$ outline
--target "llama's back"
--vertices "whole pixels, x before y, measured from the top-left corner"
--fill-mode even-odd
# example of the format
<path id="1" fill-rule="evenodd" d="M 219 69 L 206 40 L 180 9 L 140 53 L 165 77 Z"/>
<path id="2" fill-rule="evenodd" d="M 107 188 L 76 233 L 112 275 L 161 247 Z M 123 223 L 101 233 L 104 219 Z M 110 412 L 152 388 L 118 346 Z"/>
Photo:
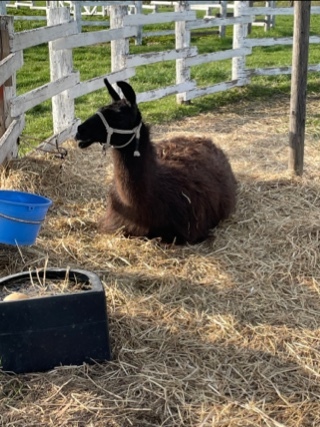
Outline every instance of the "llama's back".
<path id="1" fill-rule="evenodd" d="M 184 205 L 183 211 L 188 210 L 187 222 L 181 223 L 181 216 L 177 217 L 176 226 L 185 228 L 186 240 L 191 242 L 200 241 L 207 237 L 209 229 L 213 228 L 222 220 L 227 219 L 235 209 L 236 201 L 236 181 L 229 162 L 223 151 L 208 138 L 181 135 L 170 139 L 161 141 L 156 145 L 158 154 L 160 170 L 163 174 L 161 187 L 163 192 L 159 197 L 163 197 L 170 205 L 170 184 L 175 189 L 179 188 L 181 203 L 180 208 Z M 172 204 L 177 203 L 177 189 L 172 196 Z M 176 212 L 172 212 L 173 217 L 178 214 Z"/>
<path id="2" fill-rule="evenodd" d="M 177 166 L 180 164 L 195 167 L 200 163 L 204 167 L 209 167 L 209 170 L 219 168 L 219 164 L 223 169 L 225 164 L 230 164 L 224 152 L 212 142 L 213 141 L 209 138 L 198 136 L 191 136 L 179 135 L 172 138 L 164 139 L 156 143 L 157 155 L 161 163 L 165 163 L 168 165 Z"/>

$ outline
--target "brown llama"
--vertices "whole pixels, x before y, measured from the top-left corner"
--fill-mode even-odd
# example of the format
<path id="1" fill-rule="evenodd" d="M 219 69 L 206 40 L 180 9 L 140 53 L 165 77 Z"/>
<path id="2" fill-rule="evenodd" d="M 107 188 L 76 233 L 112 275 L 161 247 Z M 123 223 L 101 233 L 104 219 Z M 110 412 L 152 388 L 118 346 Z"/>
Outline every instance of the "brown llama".
<path id="1" fill-rule="evenodd" d="M 95 142 L 113 147 L 112 156 L 114 167 L 114 178 L 109 192 L 106 213 L 100 222 L 100 232 L 111 233 L 121 229 L 126 236 L 145 236 L 149 238 L 161 238 L 162 242 L 181 244 L 188 242 L 192 244 L 202 241 L 208 237 L 209 230 L 217 226 L 220 221 L 228 218 L 235 208 L 236 202 L 236 181 L 227 157 L 221 149 L 214 145 L 211 139 L 198 136 L 189 136 L 183 135 L 166 139 L 156 144 L 150 140 L 149 129 L 143 122 L 136 101 L 136 95 L 133 89 L 128 83 L 121 81 L 117 83 L 124 96 L 122 100 L 106 78 L 104 81 L 113 102 L 102 108 L 78 127 L 76 137 L 80 148 L 85 148 Z"/>

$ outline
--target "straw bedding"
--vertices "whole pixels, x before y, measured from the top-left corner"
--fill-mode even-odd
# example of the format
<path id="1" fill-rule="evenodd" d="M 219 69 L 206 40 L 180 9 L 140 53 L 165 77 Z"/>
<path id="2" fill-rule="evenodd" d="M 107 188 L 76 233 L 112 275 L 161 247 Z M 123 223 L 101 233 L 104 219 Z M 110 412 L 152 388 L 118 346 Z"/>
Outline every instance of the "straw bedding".
<path id="1" fill-rule="evenodd" d="M 26 248 L 0 246 L 0 271 L 2 276 L 19 271 L 50 266 L 79 267 L 96 272 L 101 278 L 106 291 L 113 358 L 112 362 L 91 365 L 58 367 L 50 372 L 20 375 L 0 374 L 0 422 L 2 426 L 135 427 L 160 426 L 233 427 L 266 426 L 307 427 L 320 425 L 320 305 L 319 232 L 320 228 L 319 131 L 313 124 L 319 116 L 319 101 L 310 94 L 309 99 L 305 159 L 305 172 L 302 178 L 291 177 L 287 170 L 288 120 L 289 99 L 281 98 L 262 103 L 244 103 L 153 129 L 154 138 L 177 131 L 200 133 L 205 129 L 228 154 L 239 183 L 237 212 L 213 232 L 209 239 L 200 245 L 176 247 L 142 239 L 126 239 L 120 235 L 99 236 L 94 225 L 103 211 L 113 167 L 97 146 L 81 152 L 72 141 L 65 145 L 69 153 L 64 161 L 38 151 L 13 162 L 1 171 L 1 187 L 33 191 L 51 198 L 53 202 L 35 245 Z"/>

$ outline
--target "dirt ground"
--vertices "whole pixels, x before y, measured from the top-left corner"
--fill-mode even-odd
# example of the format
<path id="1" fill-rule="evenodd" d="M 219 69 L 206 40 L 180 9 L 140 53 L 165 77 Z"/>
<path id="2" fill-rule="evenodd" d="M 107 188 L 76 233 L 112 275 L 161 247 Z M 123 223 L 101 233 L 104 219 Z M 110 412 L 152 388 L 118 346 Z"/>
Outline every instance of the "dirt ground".
<path id="1" fill-rule="evenodd" d="M 319 97 L 311 93 L 308 99 L 304 173 L 302 177 L 292 177 L 287 169 L 288 157 L 289 99 L 281 96 L 260 103 L 247 101 L 165 126 L 154 126 L 152 132 L 155 142 L 164 134 L 177 132 L 210 134 L 215 142 L 227 152 L 238 181 L 238 202 L 235 214 L 214 230 L 205 242 L 192 246 L 166 246 L 142 239 L 126 239 L 120 234 L 112 236 L 98 235 L 95 224 L 103 211 L 112 172 L 109 155 L 103 157 L 100 145 L 81 152 L 73 141 L 65 144 L 68 154 L 64 160 L 39 151 L 14 161 L 0 172 L 1 187 L 35 192 L 51 198 L 53 202 L 35 245 L 28 247 L 0 246 L 0 271 L 2 276 L 25 270 L 51 267 L 76 267 L 92 271 L 99 275 L 105 289 L 113 358 L 111 362 L 58 367 L 48 372 L 14 375 L 0 372 L 0 422 L 1 426 L 134 427 L 179 426 L 202 427 L 308 427 L 320 425 L 320 279 L 319 256 L 320 205 L 319 150 L 320 129 L 314 123 L 319 122 Z"/>

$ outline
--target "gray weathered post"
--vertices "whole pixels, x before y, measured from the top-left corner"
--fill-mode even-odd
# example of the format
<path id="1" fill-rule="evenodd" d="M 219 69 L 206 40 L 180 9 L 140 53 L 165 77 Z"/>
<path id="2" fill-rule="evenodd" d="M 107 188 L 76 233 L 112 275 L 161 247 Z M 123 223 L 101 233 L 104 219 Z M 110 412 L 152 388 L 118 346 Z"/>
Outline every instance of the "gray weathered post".
<path id="1" fill-rule="evenodd" d="M 53 0 L 48 1 L 50 0 L 47 0 L 46 3 L 46 7 L 49 8 L 54 8 L 59 7 L 59 1 L 55 0 L 51 1 Z"/>
<path id="2" fill-rule="evenodd" d="M 118 40 L 111 40 L 111 71 L 117 71 L 122 69 L 126 67 L 126 58 L 129 53 L 129 39 L 120 39 Z M 128 6 L 111 5 L 110 8 L 110 29 L 122 28 L 123 24 L 124 16 L 128 15 Z"/>
<path id="3" fill-rule="evenodd" d="M 10 103 L 11 99 L 15 94 L 16 89 L 15 74 L 0 86 L 0 138 L 4 135 L 12 122 L 12 119 L 10 111 Z M 6 58 L 11 52 L 11 43 L 14 36 L 13 16 L 0 16 L 0 61 Z M 18 150 L 18 141 L 15 139 L 8 150 L 7 148 L 4 155 L 0 156 L 1 164 L 5 159 L 9 159 L 17 156 Z"/>
<path id="4" fill-rule="evenodd" d="M 265 23 L 264 27 L 265 31 L 267 31 L 271 29 L 269 28 L 274 28 L 275 24 L 275 15 L 266 15 L 265 18 Z M 276 7 L 275 5 L 275 1 L 273 0 L 269 1 L 266 1 L 266 6 L 272 8 Z"/>
<path id="5" fill-rule="evenodd" d="M 294 1 L 294 23 L 293 46 L 292 71 L 291 84 L 290 116 L 289 131 L 289 161 L 288 165 L 290 170 L 297 175 L 302 175 L 303 171 L 304 149 L 306 109 L 307 78 L 308 70 L 308 56 L 309 40 L 310 18 L 311 1 Z"/>
<path id="6" fill-rule="evenodd" d="M 234 57 L 232 60 L 232 80 L 238 80 L 239 86 L 249 83 L 246 75 L 245 68 L 246 56 L 244 55 L 240 57 Z M 247 35 L 248 28 L 248 24 L 239 23 L 234 25 L 233 36 L 233 49 L 243 48 L 245 38 Z M 248 1 L 234 1 L 234 16 L 239 17 L 243 16 L 243 10 L 248 7 Z"/>
<path id="7" fill-rule="evenodd" d="M 12 78 L 9 78 L 0 88 L 0 137 L 4 134 L 9 125 L 10 121 L 10 109 L 8 95 L 10 96 L 10 92 L 8 92 L 8 88 L 12 85 Z M 6 58 L 10 53 L 10 39 L 13 35 L 13 17 L 5 16 L 0 16 L 0 61 Z"/>
<path id="8" fill-rule="evenodd" d="M 249 23 L 247 29 L 247 33 L 250 34 L 251 34 L 252 30 L 252 23 Z M 255 3 L 251 0 L 249 0 L 248 3 L 248 7 L 252 8 L 254 4 Z"/>
<path id="9" fill-rule="evenodd" d="M 65 91 L 60 94 L 52 97 L 53 129 L 55 134 L 60 132 L 72 124 L 74 120 L 74 100 L 69 95 L 68 91 Z M 56 50 L 54 48 L 55 41 L 49 43 L 50 72 L 51 80 L 52 82 L 62 77 L 67 76 L 72 73 L 73 70 L 72 49 Z M 68 8 L 54 7 L 49 7 L 47 10 L 47 26 L 68 22 L 70 21 L 70 12 Z M 55 2 L 49 2 L 51 6 Z"/>
<path id="10" fill-rule="evenodd" d="M 135 39 L 135 44 L 137 45 L 141 45 L 142 43 L 142 27 L 140 24 L 137 29 L 137 35 Z M 143 13 L 142 2 L 143 1 L 135 1 L 135 13 L 139 14 Z"/>
<path id="11" fill-rule="evenodd" d="M 176 40 L 175 45 L 176 49 L 178 49 L 190 47 L 190 43 L 191 39 L 190 32 L 186 25 L 186 21 L 179 21 L 175 23 L 175 34 Z M 190 81 L 191 75 L 190 71 L 190 67 L 186 66 L 186 62 L 185 59 L 176 59 L 176 83 L 178 84 Z M 175 7 L 175 12 L 182 12 L 190 10 L 190 6 L 188 1 L 178 1 Z M 178 94 L 176 97 L 176 101 L 181 104 L 186 102 L 184 94 Z"/>
<path id="12" fill-rule="evenodd" d="M 6 15 L 6 2 L 4 1 L 0 1 L 0 15 Z"/>
<path id="13" fill-rule="evenodd" d="M 81 33 L 82 29 L 82 6 L 80 1 L 73 1 L 72 4 L 73 11 L 74 15 L 74 19 L 77 23 L 78 32 Z"/>
<path id="14" fill-rule="evenodd" d="M 227 2 L 226 0 L 222 0 L 221 2 L 220 0 L 220 17 L 222 18 L 226 18 L 227 16 Z M 221 37 L 225 37 L 226 33 L 226 27 L 227 26 L 223 25 L 219 27 L 219 36 Z"/>

